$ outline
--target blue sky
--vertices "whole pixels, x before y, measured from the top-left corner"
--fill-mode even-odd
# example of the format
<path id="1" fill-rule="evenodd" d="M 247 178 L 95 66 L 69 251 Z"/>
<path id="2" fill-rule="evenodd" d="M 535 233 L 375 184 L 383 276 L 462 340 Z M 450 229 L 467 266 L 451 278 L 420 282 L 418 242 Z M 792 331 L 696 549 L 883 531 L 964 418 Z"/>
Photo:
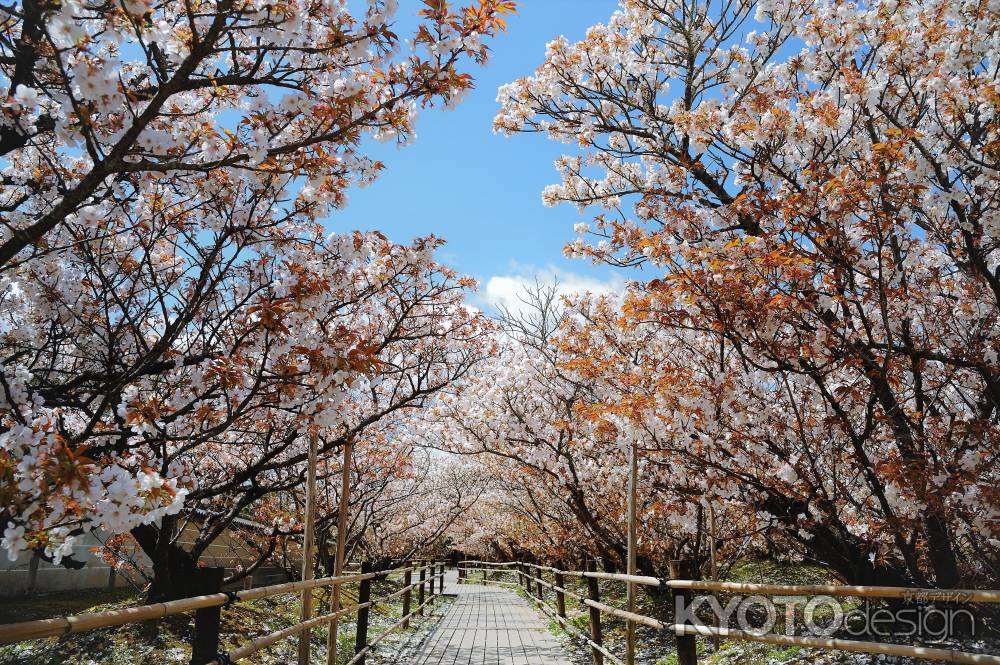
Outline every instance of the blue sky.
<path id="1" fill-rule="evenodd" d="M 520 135 L 508 138 L 492 134 L 491 124 L 497 108 L 496 91 L 500 85 L 532 73 L 543 60 L 546 43 L 561 34 L 572 40 L 581 39 L 590 25 L 606 21 L 617 7 L 617 0 L 521 0 L 518 13 L 508 21 L 508 32 L 491 42 L 493 53 L 487 68 L 476 70 L 476 87 L 455 110 L 429 109 L 418 122 L 416 142 L 406 146 L 375 144 L 367 147 L 370 155 L 388 166 L 373 186 L 350 191 L 347 207 L 328 219 L 329 230 L 376 229 L 401 242 L 432 233 L 449 241 L 437 256 L 443 262 L 481 281 L 483 299 L 488 289 L 491 298 L 508 297 L 521 281 L 558 275 L 566 287 L 599 289 L 620 284 L 621 278 L 608 268 L 562 257 L 562 248 L 573 236 L 573 224 L 584 219 L 572 206 L 545 208 L 541 203 L 542 188 L 559 180 L 552 162 L 570 148 L 539 135 Z M 406 36 L 409 20 L 423 4 L 416 0 L 401 0 L 397 33 Z"/>

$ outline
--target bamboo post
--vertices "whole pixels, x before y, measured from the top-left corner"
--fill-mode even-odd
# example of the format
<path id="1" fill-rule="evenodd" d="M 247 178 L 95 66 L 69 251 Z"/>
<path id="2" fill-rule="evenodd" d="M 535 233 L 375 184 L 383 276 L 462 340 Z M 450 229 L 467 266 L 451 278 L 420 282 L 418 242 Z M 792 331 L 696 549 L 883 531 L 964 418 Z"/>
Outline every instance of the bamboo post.
<path id="1" fill-rule="evenodd" d="M 404 575 L 404 582 L 403 582 L 405 590 L 403 594 L 403 604 L 402 609 L 403 621 L 402 626 L 404 629 L 408 629 L 410 625 L 410 619 L 409 617 L 411 605 L 411 589 L 409 588 L 412 584 L 412 571 L 407 569 Z"/>
<path id="2" fill-rule="evenodd" d="M 426 568 L 423 561 L 421 562 L 421 568 L 419 572 L 419 581 L 420 583 L 418 589 L 418 614 L 421 616 L 425 615 L 423 609 L 425 597 L 425 590 Z"/>
<path id="3" fill-rule="evenodd" d="M 433 558 L 428 561 L 429 569 L 428 568 L 429 587 L 429 605 L 433 606 L 435 597 L 435 590 L 436 582 L 434 578 L 435 566 Z"/>
<path id="4" fill-rule="evenodd" d="M 311 434 L 309 438 L 306 509 L 302 553 L 302 572 L 301 579 L 304 581 L 313 580 L 315 505 L 316 500 L 315 493 L 318 438 L 316 434 Z M 298 665 L 309 665 L 311 659 L 310 646 L 310 631 L 306 630 L 299 634 L 298 651 Z M 311 589 L 304 589 L 301 594 L 301 609 L 300 620 L 304 622 L 311 618 L 313 593 Z"/>
<path id="5" fill-rule="evenodd" d="M 628 532 L 627 575 L 636 575 L 637 547 L 637 527 L 636 504 L 638 465 L 637 459 L 638 455 L 637 443 L 633 441 L 629 448 L 628 513 Z M 625 661 L 626 665 L 635 665 L 635 637 L 636 625 L 634 620 L 626 620 L 626 648 Z M 636 590 L 634 582 L 630 581 L 627 584 L 627 611 L 634 614 L 636 610 Z"/>
<path id="6" fill-rule="evenodd" d="M 191 665 L 201 665 L 213 661 L 219 653 L 221 618 L 221 605 L 197 609 L 195 613 L 195 620 L 194 635 L 192 641 L 192 650 Z M 194 572 L 195 578 L 189 581 L 198 590 L 198 594 L 208 594 L 221 592 L 225 569 L 221 567 L 212 568 L 201 568 Z"/>
<path id="7" fill-rule="evenodd" d="M 709 514 L 710 548 L 710 573 L 712 581 L 718 581 L 718 570 L 716 552 L 716 528 L 714 504 L 709 502 L 708 510 Z M 721 640 L 718 634 L 712 636 L 713 648 L 716 653 L 719 649 Z M 713 591 L 712 596 L 717 596 Z M 718 621 L 712 621 L 717 625 Z"/>
<path id="8" fill-rule="evenodd" d="M 564 619 L 567 618 L 565 602 L 565 592 L 559 589 L 556 593 L 556 606 L 558 616 Z M 565 577 L 561 571 L 555 572 L 555 585 L 560 589 L 565 589 L 566 584 Z"/>
<path id="9" fill-rule="evenodd" d="M 683 634 L 677 630 L 676 639 L 676 649 L 678 665 L 697 665 L 697 645 L 695 636 Z M 692 597 L 691 589 L 672 588 L 672 597 L 674 602 L 675 624 L 677 624 L 676 617 L 679 609 L 684 609 L 690 604 Z M 669 574 L 672 579 L 690 579 L 689 568 L 684 561 L 672 560 L 669 563 Z"/>
<path id="10" fill-rule="evenodd" d="M 589 606 L 589 619 L 591 639 L 594 645 L 603 646 L 602 634 L 600 610 L 592 606 Z M 600 602 L 600 598 L 599 583 L 597 579 L 592 577 L 587 577 L 588 598 L 593 601 Z M 592 645 L 592 661 L 593 665 L 603 665 L 604 661 L 603 653 L 596 647 Z M 588 572 L 596 572 L 596 563 L 593 559 L 587 558 L 586 568 Z"/>
<path id="11" fill-rule="evenodd" d="M 345 567 L 346 545 L 346 536 L 349 506 L 350 488 L 350 474 L 352 461 L 353 443 L 349 438 L 344 444 L 342 466 L 342 472 L 338 518 L 336 552 L 334 567 L 334 577 L 342 576 Z M 328 629 L 327 652 L 327 665 L 336 665 L 337 661 L 339 622 L 337 614 L 341 608 L 341 588 L 339 583 L 334 583 L 331 592 L 331 613 L 334 617 L 329 623 Z"/>
<path id="12" fill-rule="evenodd" d="M 29 564 L 29 570 L 28 581 L 26 591 L 26 595 L 31 595 L 35 590 L 40 562 L 40 556 L 37 551 L 33 551 Z M 114 572 L 114 567 L 111 565 L 111 571 Z M 109 588 L 113 588 L 113 584 L 109 584 Z"/>
<path id="13" fill-rule="evenodd" d="M 536 595 L 539 601 L 540 602 L 544 602 L 543 591 L 544 587 L 540 580 L 544 580 L 544 573 L 541 569 L 537 569 L 538 580 L 536 580 Z"/>
<path id="14" fill-rule="evenodd" d="M 444 577 L 446 573 L 446 563 L 442 562 L 439 566 L 439 575 L 440 573 L 439 582 L 439 593 L 443 595 L 444 593 Z"/>
<path id="15" fill-rule="evenodd" d="M 357 619 L 355 649 L 355 654 L 361 654 L 368 647 L 368 628 L 370 608 L 365 605 L 370 602 L 371 594 L 371 578 L 361 580 L 360 586 L 358 603 L 363 607 L 358 612 Z M 368 561 L 362 562 L 362 574 L 372 572 L 373 568 L 372 562 Z M 366 655 L 361 655 L 357 663 L 359 665 L 365 665 Z"/>

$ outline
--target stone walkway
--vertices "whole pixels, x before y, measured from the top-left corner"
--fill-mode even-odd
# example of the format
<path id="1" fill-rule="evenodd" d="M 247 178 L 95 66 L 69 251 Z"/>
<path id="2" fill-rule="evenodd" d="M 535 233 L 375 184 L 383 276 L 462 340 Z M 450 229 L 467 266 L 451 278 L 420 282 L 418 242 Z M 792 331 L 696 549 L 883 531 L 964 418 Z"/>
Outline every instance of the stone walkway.
<path id="1" fill-rule="evenodd" d="M 559 643 L 547 630 L 547 623 L 521 598 L 512 592 L 492 585 L 458 585 L 456 570 L 447 572 L 445 593 L 458 596 L 438 626 L 418 653 L 411 665 L 572 665 Z"/>

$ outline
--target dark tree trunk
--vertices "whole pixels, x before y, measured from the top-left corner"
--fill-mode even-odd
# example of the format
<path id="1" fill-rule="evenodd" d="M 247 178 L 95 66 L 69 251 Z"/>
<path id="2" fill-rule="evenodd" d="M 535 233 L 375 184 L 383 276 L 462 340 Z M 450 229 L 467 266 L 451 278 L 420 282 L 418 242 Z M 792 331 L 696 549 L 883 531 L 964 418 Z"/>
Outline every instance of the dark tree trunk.
<path id="1" fill-rule="evenodd" d="M 945 520 L 939 515 L 930 510 L 924 512 L 924 535 L 928 544 L 928 557 L 935 574 L 935 585 L 940 588 L 954 588 L 960 585 L 960 575 L 954 549 L 952 545 L 952 538 Z"/>
<path id="2" fill-rule="evenodd" d="M 148 602 L 159 602 L 200 595 L 203 586 L 199 584 L 199 568 L 196 560 L 184 549 L 171 542 L 176 522 L 175 517 L 165 517 L 159 527 L 152 525 L 141 525 L 132 529 L 131 533 L 144 553 L 152 560 L 153 579 L 147 594 Z"/>
<path id="3" fill-rule="evenodd" d="M 835 571 L 849 585 L 914 586 L 914 581 L 908 574 L 905 562 L 900 559 L 892 559 L 873 561 L 867 545 L 844 528 L 824 522 L 813 524 L 805 528 L 811 537 L 803 539 L 799 534 L 799 516 L 808 514 L 808 502 L 801 500 L 772 494 L 758 506 L 778 518 L 788 538 L 801 544 L 813 558 Z"/>

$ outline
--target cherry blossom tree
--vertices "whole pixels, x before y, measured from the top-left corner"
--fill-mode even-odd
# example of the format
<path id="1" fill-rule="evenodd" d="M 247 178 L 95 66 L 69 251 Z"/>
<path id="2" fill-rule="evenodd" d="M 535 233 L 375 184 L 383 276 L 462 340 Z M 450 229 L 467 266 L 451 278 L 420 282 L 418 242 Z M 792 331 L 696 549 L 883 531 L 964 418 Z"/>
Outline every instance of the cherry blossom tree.
<path id="1" fill-rule="evenodd" d="M 497 33 L 514 4 L 484 0 L 456 10 L 444 1 L 424 2 L 419 26 L 405 51 L 391 27 L 396 2 L 370 2 L 363 16 L 353 17 L 342 2 L 253 3 L 224 0 L 196 6 L 183 2 L 25 2 L 3 8 L 0 77 L 7 91 L 0 117 L 0 303 L 0 498 L 3 545 L 10 555 L 31 547 L 58 561 L 83 529 L 131 532 L 164 570 L 192 563 L 170 548 L 176 514 L 186 506 L 208 511 L 202 526 L 206 539 L 262 494 L 289 487 L 303 458 L 302 439 L 310 432 L 330 433 L 330 451 L 347 429 L 360 427 L 351 397 L 382 376 L 415 378 L 416 394 L 448 380 L 434 341 L 449 336 L 449 325 L 476 327 L 454 300 L 466 283 L 433 262 L 434 238 L 399 247 L 375 234 L 326 234 L 317 221 L 345 202 L 348 187 L 369 184 L 382 167 L 361 151 L 362 139 L 407 141 L 421 108 L 456 103 L 473 82 L 464 65 L 486 61 L 485 38 Z M 380 315 L 401 325 L 395 330 L 376 330 Z M 398 357 L 413 365 L 392 366 Z"/>
<path id="2" fill-rule="evenodd" d="M 431 554 L 444 555 L 445 537 L 455 523 L 478 503 L 491 481 L 481 468 L 420 448 L 406 448 L 393 455 L 385 455 L 385 448 L 378 448 L 383 464 L 358 464 L 358 482 L 353 485 L 350 509 L 350 527 L 347 534 L 348 558 L 364 558 L 373 562 L 377 569 L 389 568 L 394 562 L 409 560 L 416 556 Z M 336 514 L 332 511 L 323 519 L 335 528 Z M 327 556 L 326 570 L 332 570 L 333 554 L 331 550 Z"/>
<path id="3" fill-rule="evenodd" d="M 859 4 L 674 0 L 625 0 L 607 24 L 593 26 L 582 42 L 553 41 L 537 73 L 501 89 L 497 131 L 538 131 L 577 147 L 556 163 L 563 181 L 543 194 L 548 204 L 567 203 L 593 214 L 567 251 L 612 264 L 650 268 L 658 276 L 632 290 L 614 327 L 586 334 L 616 338 L 629 327 L 658 327 L 670 351 L 641 370 L 662 372 L 650 408 L 666 411 L 670 447 L 700 461 L 689 473 L 725 466 L 705 493 L 744 494 L 757 519 L 777 527 L 787 540 L 855 582 L 884 581 L 945 586 L 997 577 L 1000 497 L 997 493 L 1000 268 L 997 241 L 997 82 L 994 41 L 1000 22 L 993 7 L 975 3 L 874 1 Z M 645 409 L 628 415 L 628 427 L 653 428 Z M 592 336 L 583 357 L 601 351 Z M 690 368 L 670 357 L 688 353 Z"/>
<path id="4" fill-rule="evenodd" d="M 440 243 L 432 238 L 409 247 L 396 246 L 377 235 L 368 238 L 375 261 L 357 272 L 354 288 L 334 300 L 307 310 L 323 313 L 323 329 L 350 336 L 354 347 L 343 355 L 362 361 L 368 367 L 340 390 L 317 392 L 316 386 L 282 385 L 281 389 L 293 395 L 302 392 L 301 400 L 288 404 L 287 397 L 228 426 L 221 436 L 200 443 L 189 437 L 172 452 L 189 466 L 198 469 L 199 486 L 187 495 L 186 514 L 198 522 L 198 535 L 183 547 L 176 542 L 184 529 L 175 528 L 176 519 L 132 530 L 150 558 L 165 549 L 169 558 L 178 562 L 176 572 L 161 574 L 160 579 L 181 575 L 242 516 L 275 528 L 265 538 L 255 537 L 260 557 L 231 577 L 234 582 L 265 562 L 285 537 L 303 532 L 304 484 L 309 436 L 319 436 L 319 495 L 317 532 L 322 535 L 335 526 L 343 445 L 352 440 L 356 448 L 351 519 L 386 510 L 384 493 L 405 492 L 396 485 L 427 474 L 406 472 L 413 465 L 413 450 L 399 443 L 414 412 L 419 412 L 428 399 L 466 374 L 480 359 L 491 343 L 488 321 L 463 305 L 464 291 L 472 283 L 431 260 L 430 252 Z M 298 330 L 303 325 L 285 311 L 275 324 Z M 298 283 L 313 284 L 318 276 L 300 271 L 293 277 Z M 324 363 L 325 354 L 314 354 L 310 362 Z M 343 366 L 334 372 L 353 372 Z"/>
<path id="5" fill-rule="evenodd" d="M 484 61 L 487 53 L 483 40 L 503 25 L 501 15 L 514 10 L 511 1 L 482 0 L 464 9 L 453 9 L 443 0 L 427 1 L 409 53 L 398 53 L 399 39 L 390 28 L 399 3 L 394 0 L 371 0 L 363 16 L 350 15 L 346 2 L 220 0 L 196 7 L 186 2 L 75 0 L 65 2 L 30 0 L 5 8 L 0 74 L 8 94 L 4 104 L 0 151 L 8 160 L 3 182 L 4 217 L 0 239 L 0 267 L 7 269 L 32 257 L 98 235 L 113 234 L 129 210 L 165 179 L 174 184 L 171 195 L 182 198 L 214 175 L 280 180 L 293 176 L 301 186 L 299 198 L 310 203 L 316 216 L 344 201 L 344 188 L 355 182 L 369 182 L 381 166 L 359 150 L 360 137 L 406 141 L 419 108 L 437 100 L 452 104 L 473 82 L 460 68 L 464 60 Z"/>
<path id="6" fill-rule="evenodd" d="M 601 556 L 612 566 L 623 566 L 626 558 L 628 435 L 620 429 L 634 430 L 626 418 L 616 430 L 599 405 L 626 398 L 629 393 L 612 392 L 595 380 L 597 374 L 585 374 L 577 370 L 576 351 L 566 344 L 564 329 L 568 324 L 554 286 L 539 285 L 524 295 L 525 310 L 519 314 L 507 313 L 499 354 L 477 366 L 470 377 L 438 399 L 425 416 L 429 423 L 422 431 L 425 444 L 476 459 L 497 482 L 475 514 L 486 516 L 487 523 L 477 530 L 470 525 L 470 518 L 463 520 L 471 541 L 462 545 L 471 549 L 560 562 L 575 561 L 584 555 Z M 648 574 L 665 574 L 667 561 L 682 551 L 703 553 L 707 547 L 705 521 L 687 520 L 688 503 L 672 503 L 657 493 L 661 486 L 644 482 L 644 548 L 638 564 Z M 657 470 L 643 466 L 643 476 L 646 480 Z M 495 517 L 500 513 L 508 518 L 500 523 Z"/>

